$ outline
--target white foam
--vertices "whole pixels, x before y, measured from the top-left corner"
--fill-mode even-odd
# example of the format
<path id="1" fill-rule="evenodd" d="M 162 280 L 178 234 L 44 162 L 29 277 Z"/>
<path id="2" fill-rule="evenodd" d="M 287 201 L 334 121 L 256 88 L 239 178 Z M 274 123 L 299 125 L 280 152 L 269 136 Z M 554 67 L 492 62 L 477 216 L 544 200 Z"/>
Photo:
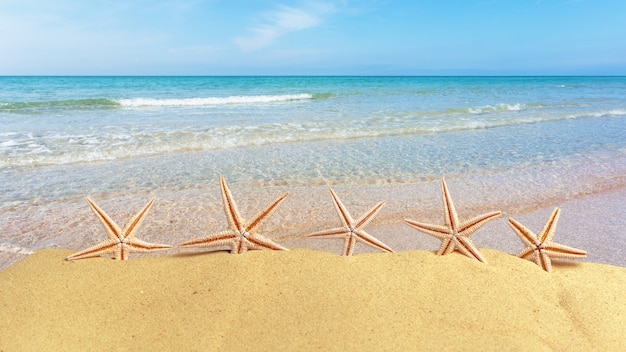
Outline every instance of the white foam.
<path id="1" fill-rule="evenodd" d="M 207 106 L 233 104 L 255 104 L 262 103 L 283 102 L 295 100 L 304 100 L 313 98 L 312 94 L 292 94 L 288 95 L 267 95 L 245 96 L 212 97 L 200 98 L 168 99 L 141 98 L 125 99 L 117 100 L 120 105 L 127 107 L 148 107 L 152 106 L 156 107 L 179 106 Z"/>
<path id="2" fill-rule="evenodd" d="M 0 148 L 5 147 L 11 147 L 19 145 L 20 144 L 16 141 L 12 140 L 7 140 L 9 141 L 4 141 L 0 142 Z"/>
<path id="3" fill-rule="evenodd" d="M 566 119 L 626 116 L 626 109 L 621 108 L 562 114 L 518 113 L 514 111 L 503 116 L 498 114 L 470 115 L 462 114 L 453 118 L 427 118 L 422 115 L 406 114 L 377 116 L 359 119 L 349 118 L 342 119 L 296 120 L 281 122 L 258 123 L 254 121 L 233 122 L 225 125 L 209 126 L 191 126 L 178 128 L 146 126 L 130 130 L 114 126 L 77 134 L 60 132 L 38 137 L 30 133 L 15 135 L 0 144 L 0 167 L 84 163 L 123 159 L 144 156 L 199 151 L 218 150 L 230 148 L 320 140 L 333 140 L 427 133 L 438 133 L 487 128 L 510 125 L 536 123 Z M 523 109 L 523 104 L 490 106 L 505 110 Z"/>
<path id="4" fill-rule="evenodd" d="M 489 113 L 505 111 L 521 111 L 526 109 L 526 105 L 518 103 L 514 104 L 509 104 L 502 103 L 495 105 L 489 105 L 478 107 L 468 108 L 467 111 L 472 114 L 479 115 L 477 114 Z"/>
<path id="5" fill-rule="evenodd" d="M 34 251 L 21 247 L 16 246 L 6 243 L 0 243 L 0 252 L 5 252 L 17 254 L 30 255 L 34 253 Z"/>
<path id="6" fill-rule="evenodd" d="M 604 114 L 602 115 L 600 115 L 600 117 L 605 116 L 610 116 L 614 117 L 621 116 L 626 116 L 626 109 L 617 109 L 613 110 L 610 110 L 605 112 L 601 112 Z"/>
<path id="7" fill-rule="evenodd" d="M 594 112 L 589 112 L 591 113 L 586 112 L 568 115 L 568 119 L 572 119 L 588 117 L 593 117 L 597 118 L 604 117 L 615 117 L 626 116 L 626 109 L 615 109 L 613 110 L 605 110 Z"/>

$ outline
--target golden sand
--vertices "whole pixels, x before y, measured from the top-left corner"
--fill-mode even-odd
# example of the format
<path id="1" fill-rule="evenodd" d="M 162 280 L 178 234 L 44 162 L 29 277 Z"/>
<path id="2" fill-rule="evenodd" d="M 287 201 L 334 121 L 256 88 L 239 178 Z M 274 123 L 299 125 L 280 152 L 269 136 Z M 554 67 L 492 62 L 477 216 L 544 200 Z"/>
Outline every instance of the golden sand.
<path id="1" fill-rule="evenodd" d="M 481 249 L 490 264 L 483 264 L 456 253 L 441 257 L 427 251 L 406 251 L 394 254 L 378 253 L 343 257 L 327 252 L 299 249 L 288 251 L 253 251 L 239 256 L 226 253 L 189 253 L 153 258 L 132 258 L 124 262 L 98 258 L 69 262 L 62 260 L 73 251 L 45 249 L 0 272 L 0 351 L 172 350 L 277 351 L 335 351 L 468 350 L 626 350 L 626 268 L 588 263 L 555 262 L 553 273 L 546 273 L 533 263 L 495 250 Z"/>

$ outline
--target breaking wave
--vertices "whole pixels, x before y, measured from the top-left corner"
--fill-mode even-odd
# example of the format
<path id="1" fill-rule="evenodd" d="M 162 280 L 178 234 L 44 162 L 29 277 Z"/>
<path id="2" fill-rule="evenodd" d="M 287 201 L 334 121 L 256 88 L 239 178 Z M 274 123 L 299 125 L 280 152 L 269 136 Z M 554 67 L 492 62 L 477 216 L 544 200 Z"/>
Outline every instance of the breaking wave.
<path id="1" fill-rule="evenodd" d="M 214 97 L 178 98 L 128 98 L 118 99 L 102 98 L 43 101 L 21 102 L 0 102 L 0 112 L 9 113 L 34 113 L 47 111 L 52 109 L 67 110 L 112 109 L 130 107 L 130 108 L 151 107 L 177 107 L 186 106 L 191 107 L 214 106 L 234 104 L 244 105 L 247 104 L 257 104 L 272 103 L 327 98 L 327 94 L 287 94 L 283 95 L 262 95 L 240 96 Z"/>
<path id="2" fill-rule="evenodd" d="M 393 116 L 383 115 L 360 118 L 331 119 L 252 123 L 236 123 L 218 126 L 190 126 L 173 129 L 166 126 L 149 129 L 128 130 L 123 126 L 112 126 L 105 128 L 94 128 L 81 134 L 77 134 L 60 131 L 42 135 L 14 131 L 0 134 L 0 167 L 34 165 L 47 165 L 92 162 L 164 154 L 214 150 L 275 144 L 293 143 L 320 140 L 335 140 L 429 133 L 440 133 L 491 128 L 512 125 L 529 124 L 570 119 L 626 116 L 626 110 L 622 109 L 605 110 L 549 115 L 540 115 L 532 114 L 524 116 L 489 118 L 432 118 L 422 115 L 404 114 Z"/>
<path id="3" fill-rule="evenodd" d="M 265 95 L 243 96 L 214 97 L 200 98 L 157 99 L 151 98 L 144 98 L 122 99 L 116 100 L 122 107 L 155 107 L 159 106 L 163 107 L 170 106 L 208 106 L 234 104 L 253 104 L 264 103 L 285 102 L 297 100 L 306 100 L 314 98 L 311 94 L 291 94 L 287 95 Z"/>

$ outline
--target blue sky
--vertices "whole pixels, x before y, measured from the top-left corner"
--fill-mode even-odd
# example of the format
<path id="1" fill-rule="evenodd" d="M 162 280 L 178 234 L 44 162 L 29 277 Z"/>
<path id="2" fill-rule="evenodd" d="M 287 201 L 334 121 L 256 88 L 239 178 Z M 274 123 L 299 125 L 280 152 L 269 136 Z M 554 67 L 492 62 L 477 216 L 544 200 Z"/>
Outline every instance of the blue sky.
<path id="1" fill-rule="evenodd" d="M 275 75 L 458 75 L 549 75 L 574 74 L 626 75 L 626 0 L 433 0 L 429 1 L 359 0 L 244 1 L 240 0 L 126 0 L 0 0 L 0 75 Z"/>

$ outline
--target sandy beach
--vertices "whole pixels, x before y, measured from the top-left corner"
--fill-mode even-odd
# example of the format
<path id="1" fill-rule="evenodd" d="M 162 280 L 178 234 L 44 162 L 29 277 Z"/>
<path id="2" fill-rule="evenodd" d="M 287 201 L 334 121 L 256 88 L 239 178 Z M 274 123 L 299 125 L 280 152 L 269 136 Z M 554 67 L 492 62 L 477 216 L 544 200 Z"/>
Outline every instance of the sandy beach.
<path id="1" fill-rule="evenodd" d="M 16 93 L 2 112 L 0 185 L 0 351 L 29 350 L 358 350 L 583 350 L 620 351 L 626 349 L 625 255 L 626 171 L 623 78 L 537 77 L 408 78 L 328 77 L 280 78 L 176 77 L 10 79 Z M 244 219 L 250 220 L 286 191 L 290 194 L 258 231 L 291 251 L 253 251 L 240 255 L 179 247 L 182 243 L 227 229 L 219 181 L 224 176 Z M 84 199 L 88 196 L 122 228 L 152 197 L 156 199 L 137 232 L 137 239 L 174 246 L 170 249 L 147 254 L 131 253 L 129 261 L 119 262 L 105 256 L 68 262 L 65 257 L 105 240 L 106 232 Z M 480 263 L 457 253 L 435 256 L 441 242 L 408 226 L 403 219 L 443 225 L 442 180 L 444 176 L 461 221 L 498 210 L 503 213 L 470 236 L 489 264 Z M 525 247 L 506 221 L 511 217 L 538 233 L 556 207 L 562 209 L 553 242 L 587 251 L 585 260 L 554 260 L 552 274 L 514 255 Z M 386 254 L 358 242 L 351 258 L 342 257 L 342 239 L 306 239 L 305 235 L 341 225 L 328 189 L 333 189 L 355 219 L 382 201 L 386 202 L 366 230 L 396 252 Z M 31 102 L 30 92 L 43 85 L 62 97 Z"/>
<path id="2" fill-rule="evenodd" d="M 552 273 L 543 272 L 535 264 L 495 250 L 481 249 L 490 264 L 485 265 L 458 254 L 438 256 L 428 251 L 408 251 L 392 254 L 367 254 L 345 257 L 326 252 L 303 249 L 287 251 L 253 251 L 240 256 L 226 253 L 186 253 L 156 258 L 143 258 L 120 262 L 104 258 L 69 262 L 62 260 L 71 250 L 42 250 L 0 273 L 0 350 L 94 350 L 223 350 L 234 351 L 325 350 L 348 351 L 415 350 L 522 350 L 537 349 L 564 351 L 572 349 L 614 351 L 626 349 L 626 299 L 622 291 L 626 284 L 626 269 L 601 264 L 558 262 Z"/>
<path id="3" fill-rule="evenodd" d="M 353 257 L 341 257 L 342 240 L 304 239 L 289 232 L 303 233 L 339 223 L 325 188 L 321 187 L 299 197 L 297 189 L 291 203 L 318 201 L 327 206 L 301 211 L 280 211 L 263 226 L 268 234 L 293 250 L 287 252 L 254 251 L 241 255 L 174 249 L 145 255 L 133 253 L 128 261 L 118 262 L 105 257 L 68 262 L 63 259 L 74 251 L 66 249 L 42 249 L 32 254 L 3 252 L 5 263 L 24 259 L 0 271 L 0 350 L 168 350 L 179 349 L 202 350 L 357 350 L 526 350 L 530 349 L 571 350 L 621 350 L 626 347 L 626 300 L 623 295 L 626 279 L 623 246 L 615 245 L 614 234 L 618 233 L 624 208 L 625 188 L 578 197 L 558 204 L 563 211 L 554 241 L 587 250 L 588 260 L 554 261 L 554 272 L 546 273 L 533 263 L 513 256 L 524 247 L 505 222 L 510 215 L 534 231 L 541 230 L 553 206 L 509 211 L 471 236 L 490 264 L 482 264 L 456 253 L 445 256 L 435 256 L 439 241 L 394 220 L 396 212 L 383 213 L 367 230 L 398 252 L 393 254 L 381 253 L 359 243 Z M 137 236 L 150 241 L 175 243 L 191 235 L 172 237 L 149 230 L 158 224 L 162 229 L 168 217 L 160 211 L 167 208 L 167 197 Z M 407 216 L 419 217 L 402 193 L 406 185 L 379 186 L 390 196 L 386 206 L 395 210 L 405 203 Z M 357 216 L 372 205 L 373 196 L 363 193 L 360 197 L 340 187 L 347 207 Z M 263 189 L 259 197 L 251 190 L 239 198 L 256 200 L 241 207 L 244 215 L 261 208 L 277 190 Z M 440 194 L 434 193 L 422 202 L 433 203 L 432 211 L 422 212 L 422 220 L 441 224 Z M 456 203 L 460 217 L 489 208 L 474 203 L 470 192 Z M 226 227 L 217 192 L 209 192 L 211 215 L 215 217 L 216 228 Z M 95 217 L 87 221 L 92 234 L 84 241 L 87 246 L 105 237 Z M 305 222 L 306 217 L 316 219 L 310 228 L 289 228 L 288 223 Z M 178 217 L 176 226 L 189 226 L 193 217 Z M 129 218 L 113 210 L 113 219 Z M 453 180 L 451 190 L 460 191 Z"/>

